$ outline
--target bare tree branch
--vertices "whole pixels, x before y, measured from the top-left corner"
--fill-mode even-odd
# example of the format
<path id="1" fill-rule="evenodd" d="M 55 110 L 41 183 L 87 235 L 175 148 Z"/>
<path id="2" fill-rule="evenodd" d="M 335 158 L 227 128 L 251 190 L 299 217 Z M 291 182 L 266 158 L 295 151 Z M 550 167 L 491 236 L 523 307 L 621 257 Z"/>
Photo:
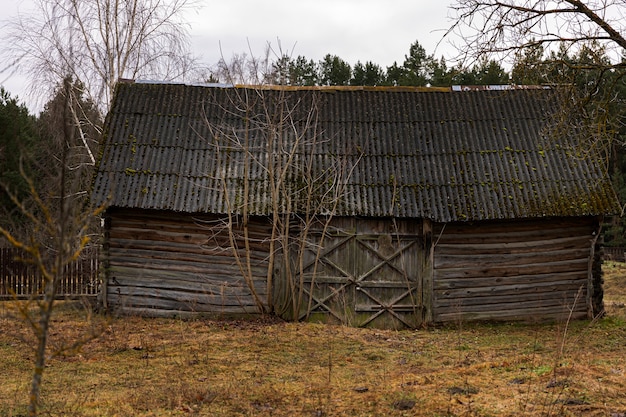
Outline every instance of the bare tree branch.
<path id="1" fill-rule="evenodd" d="M 30 77 L 32 88 L 37 94 L 51 95 L 58 82 L 68 76 L 84 84 L 89 99 L 98 105 L 101 112 L 106 114 L 115 83 L 121 78 L 156 78 L 164 80 L 183 79 L 194 75 L 195 61 L 190 55 L 187 27 L 182 18 L 182 13 L 195 5 L 195 0 L 93 0 L 89 1 L 69 0 L 37 0 L 35 9 L 32 14 L 21 16 L 9 24 L 10 34 L 2 50 L 3 55 L 19 61 L 19 67 Z"/>
<path id="2" fill-rule="evenodd" d="M 591 42 L 598 42 L 620 57 L 626 46 L 626 38 L 621 34 L 626 32 L 626 24 L 623 14 L 626 10 L 623 2 L 619 0 L 510 0 L 506 1 L 492 0 L 459 0 L 451 7 L 456 13 L 455 22 L 445 35 L 449 38 L 459 36 L 464 40 L 458 47 L 460 60 L 475 60 L 487 53 L 497 53 L 505 56 L 521 48 L 539 44 L 550 45 L 565 42 L 572 44 L 587 44 Z"/>

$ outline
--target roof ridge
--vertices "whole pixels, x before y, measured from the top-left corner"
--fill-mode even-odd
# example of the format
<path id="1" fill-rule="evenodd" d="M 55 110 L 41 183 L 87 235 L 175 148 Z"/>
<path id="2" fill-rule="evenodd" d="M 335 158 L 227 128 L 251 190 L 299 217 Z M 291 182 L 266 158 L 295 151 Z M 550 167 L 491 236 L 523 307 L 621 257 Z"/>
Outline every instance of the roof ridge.
<path id="1" fill-rule="evenodd" d="M 460 92 L 483 91 L 535 90 L 539 90 L 552 89 L 547 85 L 526 85 L 508 84 L 486 85 L 453 85 L 448 87 L 426 86 L 366 86 L 344 85 L 305 86 L 295 85 L 261 84 L 206 83 L 183 82 L 173 81 L 140 79 L 136 80 L 119 78 L 119 83 L 163 85 L 176 85 L 192 87 L 221 88 L 251 89 L 260 90 L 285 91 L 324 91 L 328 92 L 339 91 L 376 91 L 399 92 Z"/>
<path id="2" fill-rule="evenodd" d="M 243 84 L 235 84 L 234 87 L 244 89 L 274 90 L 281 91 L 366 91 L 380 91 L 403 92 L 450 92 L 452 91 L 451 87 L 438 87 L 416 86 L 333 86 L 302 86 L 280 85 L 265 85 Z"/>

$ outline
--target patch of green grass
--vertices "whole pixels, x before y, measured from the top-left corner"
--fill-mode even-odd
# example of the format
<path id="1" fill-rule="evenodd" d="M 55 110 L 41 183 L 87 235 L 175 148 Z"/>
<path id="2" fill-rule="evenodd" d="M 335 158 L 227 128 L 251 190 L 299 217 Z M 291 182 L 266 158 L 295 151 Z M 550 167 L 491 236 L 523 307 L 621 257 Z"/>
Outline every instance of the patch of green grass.
<path id="1" fill-rule="evenodd" d="M 536 375 L 541 376 L 551 373 L 553 369 L 551 366 L 547 365 L 541 365 L 536 367 L 532 370 Z"/>

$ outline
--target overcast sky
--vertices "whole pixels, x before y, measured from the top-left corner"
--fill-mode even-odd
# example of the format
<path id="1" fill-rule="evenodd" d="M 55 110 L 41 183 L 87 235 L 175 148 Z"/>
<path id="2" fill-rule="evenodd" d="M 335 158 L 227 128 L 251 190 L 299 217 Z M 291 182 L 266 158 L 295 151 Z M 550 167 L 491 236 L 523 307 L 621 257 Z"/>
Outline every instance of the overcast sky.
<path id="1" fill-rule="evenodd" d="M 215 64 L 222 54 L 227 60 L 234 53 L 262 54 L 268 42 L 277 49 L 279 41 L 281 50 L 295 57 L 299 55 L 318 61 L 328 53 L 339 56 L 353 65 L 358 61 L 372 61 L 385 68 L 395 61 L 401 64 L 412 43 L 417 40 L 425 47 L 427 53 L 449 58 L 454 52 L 446 41 L 437 46 L 450 23 L 448 16 L 450 0 L 207 0 L 198 0 L 202 8 L 187 15 L 191 28 L 190 32 L 193 52 L 200 57 L 202 62 L 209 65 Z M 0 62 L 0 83 L 12 94 L 27 102 L 24 79 L 17 74 L 11 76 Z M 31 0 L 0 0 L 1 18 L 5 21 L 29 9 Z"/>
<path id="2" fill-rule="evenodd" d="M 212 61 L 216 60 L 220 41 L 224 53 L 247 50 L 246 38 L 250 40 L 254 49 L 262 49 L 266 41 L 276 45 L 276 39 L 280 39 L 283 50 L 294 51 L 293 56 L 303 55 L 310 59 L 318 60 L 328 53 L 340 56 L 352 64 L 359 60 L 363 62 L 370 60 L 385 67 L 396 61 L 402 61 L 411 44 L 418 39 L 430 54 L 435 52 L 435 48 L 449 24 L 447 19 L 449 0 L 321 0 L 314 1 L 282 0 L 255 1 L 251 0 L 234 0 L 216 1 L 204 0 L 205 5 L 197 15 L 190 15 L 194 48 Z"/>

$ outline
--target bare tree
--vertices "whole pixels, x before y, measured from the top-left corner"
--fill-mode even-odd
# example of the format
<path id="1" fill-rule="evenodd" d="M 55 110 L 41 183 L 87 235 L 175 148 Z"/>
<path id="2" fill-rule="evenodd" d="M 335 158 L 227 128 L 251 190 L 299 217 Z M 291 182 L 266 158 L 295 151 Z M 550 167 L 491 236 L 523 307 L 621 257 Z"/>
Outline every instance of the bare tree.
<path id="1" fill-rule="evenodd" d="M 4 43 L 3 53 L 12 62 L 18 62 L 15 71 L 23 71 L 30 77 L 32 88 L 38 93 L 51 95 L 53 86 L 68 76 L 84 85 L 86 95 L 104 114 L 108 108 L 115 84 L 121 78 L 144 78 L 166 80 L 184 80 L 194 68 L 195 61 L 189 52 L 187 27 L 182 17 L 183 12 L 193 5 L 193 0 L 36 0 L 36 6 L 30 14 L 19 17 L 16 21 L 9 22 L 10 34 Z"/>
<path id="2" fill-rule="evenodd" d="M 291 52 L 284 52 L 279 40 L 276 49 L 268 43 L 262 57 L 255 57 L 253 53 L 233 56 L 229 63 L 222 57 L 214 74 L 217 79 L 233 84 L 254 85 L 252 89 L 233 89 L 232 102 L 222 110 L 225 119 L 241 119 L 244 123 L 238 129 L 229 124 L 221 125 L 206 118 L 205 122 L 209 128 L 217 154 L 227 156 L 218 160 L 222 174 L 223 197 L 229 208 L 227 219 L 220 227 L 228 231 L 233 256 L 260 312 L 272 312 L 291 319 L 303 319 L 310 310 L 318 265 L 323 250 L 326 233 L 343 201 L 346 187 L 359 159 L 350 161 L 337 155 L 326 155 L 324 168 L 320 166 L 319 153 L 328 139 L 323 136 L 319 121 L 320 92 L 314 89 L 295 96 L 287 94 L 288 88 L 266 86 L 281 81 L 280 66 L 275 63 L 289 59 Z M 262 193 L 266 199 L 260 203 L 269 209 L 271 229 L 268 239 L 269 255 L 265 280 L 267 287 L 267 299 L 262 299 L 257 292 L 251 267 L 252 241 L 248 228 L 251 208 L 260 204 L 257 200 Z M 231 196 L 227 174 L 234 171 L 243 172 L 241 195 Z M 252 179 L 252 172 L 263 174 L 264 191 L 258 190 L 258 179 Z M 274 283 L 276 271 L 280 271 L 281 285 Z M 237 242 L 243 242 L 243 248 L 237 247 Z M 233 158 L 237 152 L 242 156 Z"/>
<path id="3" fill-rule="evenodd" d="M 561 109 L 552 127 L 561 134 L 578 135 L 580 144 L 578 151 L 588 150 L 599 151 L 608 158 L 615 153 L 615 146 L 623 143 L 620 137 L 626 115 L 623 104 L 625 99 L 623 80 L 626 73 L 626 64 L 623 59 L 626 43 L 625 3 L 620 0 L 457 0 L 452 9 L 456 11 L 455 22 L 446 35 L 451 38 L 459 37 L 464 40 L 458 47 L 459 59 L 467 61 L 495 55 L 513 60 L 515 76 L 556 85 L 562 94 Z M 533 76 L 527 78 L 528 70 L 533 71 Z"/>
<path id="4" fill-rule="evenodd" d="M 37 415 L 40 404 L 40 390 L 47 359 L 55 354 L 60 354 L 79 346 L 97 334 L 91 326 L 88 333 L 71 342 L 55 348 L 54 352 L 49 351 L 49 334 L 57 293 L 67 265 L 76 261 L 91 239 L 90 227 L 103 208 L 89 209 L 88 199 L 83 190 L 84 177 L 81 162 L 88 158 L 77 136 L 77 129 L 74 120 L 72 107 L 76 107 L 76 96 L 70 79 L 66 79 L 59 93 L 63 100 L 58 100 L 51 106 L 48 120 L 52 148 L 59 151 L 47 156 L 43 169 L 48 176 L 44 186 L 40 186 L 22 168 L 21 173 L 29 188 L 27 198 L 20 199 L 6 183 L 5 190 L 21 213 L 28 220 L 29 232 L 23 235 L 0 225 L 0 234 L 13 246 L 24 251 L 23 262 L 33 265 L 39 279 L 30 297 L 25 302 L 17 304 L 19 316 L 26 324 L 35 340 L 34 353 L 34 369 L 32 377 L 28 411 L 31 416 Z"/>
<path id="5" fill-rule="evenodd" d="M 211 227 L 215 234 L 227 233 L 233 257 L 259 311 L 270 312 L 294 319 L 302 318 L 300 310 L 311 304 L 312 290 L 306 286 L 315 282 L 316 268 L 324 246 L 324 236 L 344 198 L 345 188 L 356 164 L 336 155 L 325 155 L 321 159 L 320 152 L 328 138 L 323 137 L 318 119 L 320 92 L 315 90 L 305 91 L 298 95 L 289 94 L 282 88 L 257 86 L 256 88 L 230 89 L 230 101 L 222 110 L 225 124 L 210 118 L 205 119 L 217 157 L 217 172 L 228 213 L 223 223 Z M 263 282 L 266 286 L 267 298 L 263 299 L 257 290 L 252 265 L 256 242 L 249 230 L 251 213 L 260 206 L 268 215 L 270 233 L 264 239 L 269 255 L 264 264 L 267 268 Z M 282 283 L 274 283 L 278 270 Z M 232 120 L 240 120 L 240 124 L 232 124 Z"/>
<path id="6" fill-rule="evenodd" d="M 626 22 L 624 18 L 626 7 L 621 0 L 458 0 L 451 7 L 456 13 L 453 26 L 448 30 L 447 36 L 458 34 L 463 41 L 458 47 L 462 58 L 478 59 L 484 55 L 497 53 L 508 55 L 527 47 L 542 45 L 547 49 L 555 50 L 563 43 L 575 48 L 595 42 L 601 45 L 618 60 L 612 65 L 621 66 L 620 59 L 626 46 Z"/>
<path id="7" fill-rule="evenodd" d="M 295 46 L 289 50 L 284 49 L 280 40 L 281 39 L 277 39 L 276 46 L 269 42 L 266 45 L 262 55 L 255 55 L 250 45 L 248 52 L 234 53 L 230 58 L 226 58 L 223 53 L 215 66 L 209 71 L 209 75 L 204 78 L 212 82 L 232 84 L 233 85 L 284 85 L 289 84 L 287 77 L 288 69 Z"/>
<path id="8" fill-rule="evenodd" d="M 261 56 L 256 56 L 247 53 L 233 54 L 229 60 L 222 56 L 217 63 L 211 72 L 211 77 L 215 80 L 225 83 L 232 84 L 256 85 L 265 84 L 268 76 L 270 65 L 269 49 L 266 49 L 266 53 Z"/>

